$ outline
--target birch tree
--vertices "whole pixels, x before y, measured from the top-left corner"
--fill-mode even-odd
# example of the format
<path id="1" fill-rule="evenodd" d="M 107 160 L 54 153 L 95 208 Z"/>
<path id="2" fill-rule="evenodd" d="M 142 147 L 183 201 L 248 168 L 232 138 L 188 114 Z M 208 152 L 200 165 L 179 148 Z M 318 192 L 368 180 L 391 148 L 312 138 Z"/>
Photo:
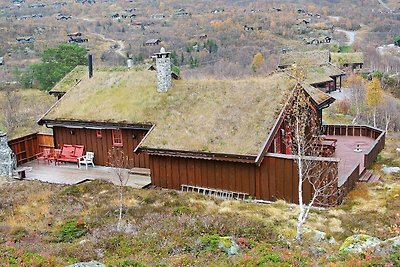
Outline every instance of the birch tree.
<path id="1" fill-rule="evenodd" d="M 128 158 L 121 149 L 116 148 L 112 148 L 108 154 L 109 159 L 109 163 L 112 168 L 118 179 L 118 214 L 117 231 L 121 231 L 122 227 L 123 205 L 123 198 L 124 188 L 129 180 L 130 176 L 128 169 L 130 165 L 130 162 Z"/>
<path id="2" fill-rule="evenodd" d="M 349 85 L 351 92 L 351 96 L 353 104 L 354 102 L 355 112 L 355 116 L 352 122 L 352 124 L 356 124 L 360 118 L 361 112 L 364 105 L 365 99 L 365 87 L 364 82 L 361 76 L 355 75 L 351 75 L 348 79 Z"/>
<path id="3" fill-rule="evenodd" d="M 378 105 L 382 102 L 383 98 L 383 94 L 381 84 L 379 79 L 378 78 L 374 78 L 369 82 L 367 86 L 366 99 L 368 107 L 371 109 L 373 118 L 373 126 L 375 127 L 377 126 L 376 121 L 376 117 Z"/>
<path id="4" fill-rule="evenodd" d="M 300 84 L 297 84 L 293 94 L 293 102 L 288 109 L 286 115 L 286 122 L 291 130 L 290 134 L 292 137 L 290 143 L 293 156 L 294 154 L 298 173 L 298 196 L 299 212 L 297 221 L 296 240 L 300 242 L 302 239 L 303 227 L 309 215 L 311 209 L 315 206 L 329 206 L 335 204 L 338 184 L 337 173 L 337 168 L 334 167 L 334 163 L 327 159 L 323 160 L 322 155 L 327 153 L 327 148 L 322 145 L 324 140 L 320 137 L 320 131 L 309 96 L 306 94 Z M 305 196 L 303 190 L 306 186 L 310 187 L 312 193 L 311 197 Z"/>

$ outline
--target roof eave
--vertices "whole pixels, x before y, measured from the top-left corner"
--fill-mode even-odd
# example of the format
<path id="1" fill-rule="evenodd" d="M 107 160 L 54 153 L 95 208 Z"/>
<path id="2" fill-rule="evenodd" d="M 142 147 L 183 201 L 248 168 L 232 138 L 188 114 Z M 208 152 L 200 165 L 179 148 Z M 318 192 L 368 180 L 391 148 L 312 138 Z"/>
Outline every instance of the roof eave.
<path id="1" fill-rule="evenodd" d="M 165 149 L 157 148 L 139 147 L 134 151 L 138 153 L 144 152 L 148 153 L 152 155 L 164 156 L 181 157 L 185 158 L 204 159 L 209 160 L 230 161 L 253 164 L 255 163 L 256 155 L 234 154 L 229 153 L 207 152 L 202 151 L 184 150 Z"/>

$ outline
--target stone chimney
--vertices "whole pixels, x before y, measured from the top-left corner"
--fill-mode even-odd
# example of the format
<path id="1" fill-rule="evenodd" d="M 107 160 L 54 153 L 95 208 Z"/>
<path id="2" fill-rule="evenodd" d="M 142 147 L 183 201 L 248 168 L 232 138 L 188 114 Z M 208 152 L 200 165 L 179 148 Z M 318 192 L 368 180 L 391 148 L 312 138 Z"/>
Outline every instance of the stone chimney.
<path id="1" fill-rule="evenodd" d="M 12 176 L 12 172 L 16 167 L 16 161 L 14 155 L 14 154 L 8 145 L 8 142 L 6 133 L 4 133 L 0 132 L 0 176 L 6 176 L 10 177 Z"/>
<path id="2" fill-rule="evenodd" d="M 155 53 L 156 64 L 157 78 L 157 91 L 160 92 L 167 92 L 171 86 L 171 71 L 170 52 L 165 51 L 164 47 L 161 47 L 160 51 L 159 53 Z"/>

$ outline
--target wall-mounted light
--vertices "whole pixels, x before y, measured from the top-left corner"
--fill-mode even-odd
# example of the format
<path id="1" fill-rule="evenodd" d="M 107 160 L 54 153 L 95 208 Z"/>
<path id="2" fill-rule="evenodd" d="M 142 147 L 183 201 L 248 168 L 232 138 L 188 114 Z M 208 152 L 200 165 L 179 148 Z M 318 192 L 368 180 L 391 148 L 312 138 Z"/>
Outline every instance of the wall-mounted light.
<path id="1" fill-rule="evenodd" d="M 135 137 L 135 134 L 132 134 L 132 139 L 135 139 L 136 135 Z"/>
<path id="2" fill-rule="evenodd" d="M 70 134 L 73 135 L 76 133 L 72 130 L 70 130 Z"/>

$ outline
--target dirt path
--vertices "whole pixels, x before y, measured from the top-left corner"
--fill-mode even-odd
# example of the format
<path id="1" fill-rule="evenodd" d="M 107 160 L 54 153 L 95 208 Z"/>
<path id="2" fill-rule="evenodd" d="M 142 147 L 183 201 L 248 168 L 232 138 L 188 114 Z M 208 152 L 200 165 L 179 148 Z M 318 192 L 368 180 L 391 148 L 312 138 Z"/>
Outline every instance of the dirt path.
<path id="1" fill-rule="evenodd" d="M 110 38 L 106 38 L 104 35 L 97 33 L 92 33 L 90 34 L 95 35 L 106 41 L 113 42 L 111 43 L 117 44 L 117 48 L 118 47 L 115 51 L 115 52 L 123 57 L 126 57 L 126 53 L 124 52 L 125 46 L 124 41 L 122 40 L 115 40 Z"/>
<path id="2" fill-rule="evenodd" d="M 353 45 L 355 40 L 356 36 L 357 33 L 354 31 L 348 31 L 343 29 L 337 28 L 336 31 L 345 33 L 347 37 L 348 41 L 347 40 L 346 45 Z"/>
<path id="3" fill-rule="evenodd" d="M 391 9 L 386 3 L 381 0 L 378 0 L 379 3 L 386 9 L 390 11 L 391 11 Z"/>
<path id="4" fill-rule="evenodd" d="M 125 45 L 123 40 L 115 40 L 110 38 L 106 38 L 103 34 L 95 33 L 92 32 L 87 34 L 95 35 L 106 41 L 111 42 L 117 45 L 118 48 L 114 51 L 118 54 L 125 58 L 126 56 L 125 49 Z M 92 22 L 96 21 L 97 20 L 89 18 L 83 17 L 77 17 L 77 19 L 85 21 Z"/>

